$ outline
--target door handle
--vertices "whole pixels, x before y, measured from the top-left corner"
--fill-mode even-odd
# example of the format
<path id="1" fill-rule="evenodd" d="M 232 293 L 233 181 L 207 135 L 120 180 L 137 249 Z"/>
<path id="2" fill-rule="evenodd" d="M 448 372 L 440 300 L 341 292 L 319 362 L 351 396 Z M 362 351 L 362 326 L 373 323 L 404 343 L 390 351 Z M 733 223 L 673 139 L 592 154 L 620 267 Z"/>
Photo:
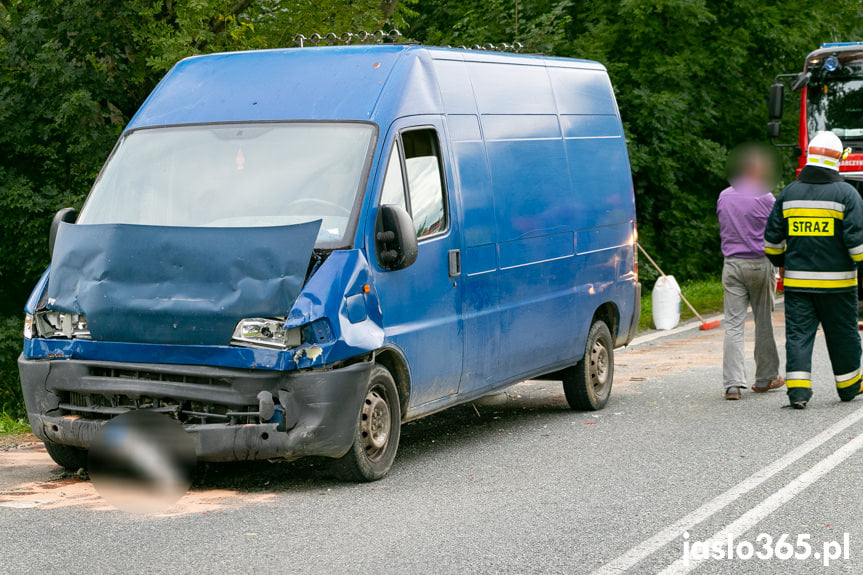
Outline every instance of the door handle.
<path id="1" fill-rule="evenodd" d="M 449 276 L 451 278 L 460 276 L 461 272 L 461 267 L 460 250 L 458 249 L 448 250 Z"/>

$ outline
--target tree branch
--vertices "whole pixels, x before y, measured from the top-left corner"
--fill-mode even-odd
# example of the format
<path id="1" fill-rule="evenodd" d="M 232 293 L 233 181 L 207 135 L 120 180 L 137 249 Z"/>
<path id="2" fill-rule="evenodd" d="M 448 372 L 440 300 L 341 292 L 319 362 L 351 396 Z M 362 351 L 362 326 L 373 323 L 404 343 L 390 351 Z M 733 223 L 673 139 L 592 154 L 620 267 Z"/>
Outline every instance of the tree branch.
<path id="1" fill-rule="evenodd" d="M 228 15 L 233 16 L 237 16 L 251 6 L 256 0 L 237 0 L 232 9 L 230 10 Z M 219 34 L 225 30 L 227 23 L 227 18 L 223 18 L 221 19 L 215 19 L 211 20 L 210 29 L 215 34 Z"/>
<path id="2" fill-rule="evenodd" d="M 384 21 L 389 21 L 392 17 L 397 9 L 398 0 L 381 0 L 379 6 L 383 16 Z"/>

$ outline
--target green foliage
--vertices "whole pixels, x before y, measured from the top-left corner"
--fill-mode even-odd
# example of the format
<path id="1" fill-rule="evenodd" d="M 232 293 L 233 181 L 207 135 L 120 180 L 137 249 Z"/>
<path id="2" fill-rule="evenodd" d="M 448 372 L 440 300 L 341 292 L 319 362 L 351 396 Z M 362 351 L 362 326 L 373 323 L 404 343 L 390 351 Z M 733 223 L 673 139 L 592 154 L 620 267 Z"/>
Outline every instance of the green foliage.
<path id="1" fill-rule="evenodd" d="M 0 412 L 0 435 L 10 435 L 28 433 L 32 430 L 24 418 L 20 417 L 16 418 L 4 412 Z"/>
<path id="2" fill-rule="evenodd" d="M 550 0 L 466 0 L 459 2 L 451 2 L 447 0 L 425 0 L 417 9 L 417 15 L 410 20 L 412 37 L 430 45 L 466 46 L 522 42 L 530 52 L 556 53 L 559 46 L 563 47 L 567 37 L 567 27 L 571 22 L 571 10 L 574 4 L 573 0 L 554 1 Z"/>
<path id="3" fill-rule="evenodd" d="M 24 410 L 16 361 L 21 351 L 23 339 L 23 313 L 19 316 L 11 317 L 0 316 L 0 414 L 6 414 L 12 419 L 25 418 L 26 414 Z"/>

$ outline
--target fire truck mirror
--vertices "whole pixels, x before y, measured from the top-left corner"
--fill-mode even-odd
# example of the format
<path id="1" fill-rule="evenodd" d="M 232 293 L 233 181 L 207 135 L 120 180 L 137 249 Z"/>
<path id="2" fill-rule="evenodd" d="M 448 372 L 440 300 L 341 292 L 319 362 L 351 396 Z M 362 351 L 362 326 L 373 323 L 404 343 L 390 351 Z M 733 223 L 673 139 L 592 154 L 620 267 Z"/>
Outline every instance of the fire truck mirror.
<path id="1" fill-rule="evenodd" d="M 768 113 L 770 120 L 780 120 L 783 114 L 784 84 L 778 82 L 771 85 L 769 90 L 768 105 Z"/>
<path id="2" fill-rule="evenodd" d="M 781 124 L 777 121 L 772 121 L 767 124 L 767 130 L 766 135 L 768 139 L 774 139 L 779 137 Z"/>

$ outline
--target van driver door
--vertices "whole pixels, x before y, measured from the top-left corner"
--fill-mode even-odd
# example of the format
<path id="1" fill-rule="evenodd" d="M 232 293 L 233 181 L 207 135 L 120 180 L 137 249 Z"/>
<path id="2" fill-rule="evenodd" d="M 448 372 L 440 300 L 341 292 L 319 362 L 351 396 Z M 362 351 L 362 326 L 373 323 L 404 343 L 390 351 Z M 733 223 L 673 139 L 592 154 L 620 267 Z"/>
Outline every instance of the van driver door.
<path id="1" fill-rule="evenodd" d="M 404 352 L 411 378 L 411 408 L 456 394 L 459 388 L 463 357 L 463 332 L 461 324 L 460 235 L 457 230 L 456 203 L 449 198 L 453 178 L 445 160 L 448 156 L 441 120 L 437 117 L 413 117 L 393 124 L 388 134 L 374 189 L 379 191 L 375 206 L 386 204 L 402 206 L 411 216 L 418 239 L 418 256 L 416 261 L 405 269 L 390 271 L 382 267 L 376 252 L 374 221 L 367 226 L 367 242 L 381 308 L 387 342 Z M 371 212 L 377 217 L 377 208 Z"/>

